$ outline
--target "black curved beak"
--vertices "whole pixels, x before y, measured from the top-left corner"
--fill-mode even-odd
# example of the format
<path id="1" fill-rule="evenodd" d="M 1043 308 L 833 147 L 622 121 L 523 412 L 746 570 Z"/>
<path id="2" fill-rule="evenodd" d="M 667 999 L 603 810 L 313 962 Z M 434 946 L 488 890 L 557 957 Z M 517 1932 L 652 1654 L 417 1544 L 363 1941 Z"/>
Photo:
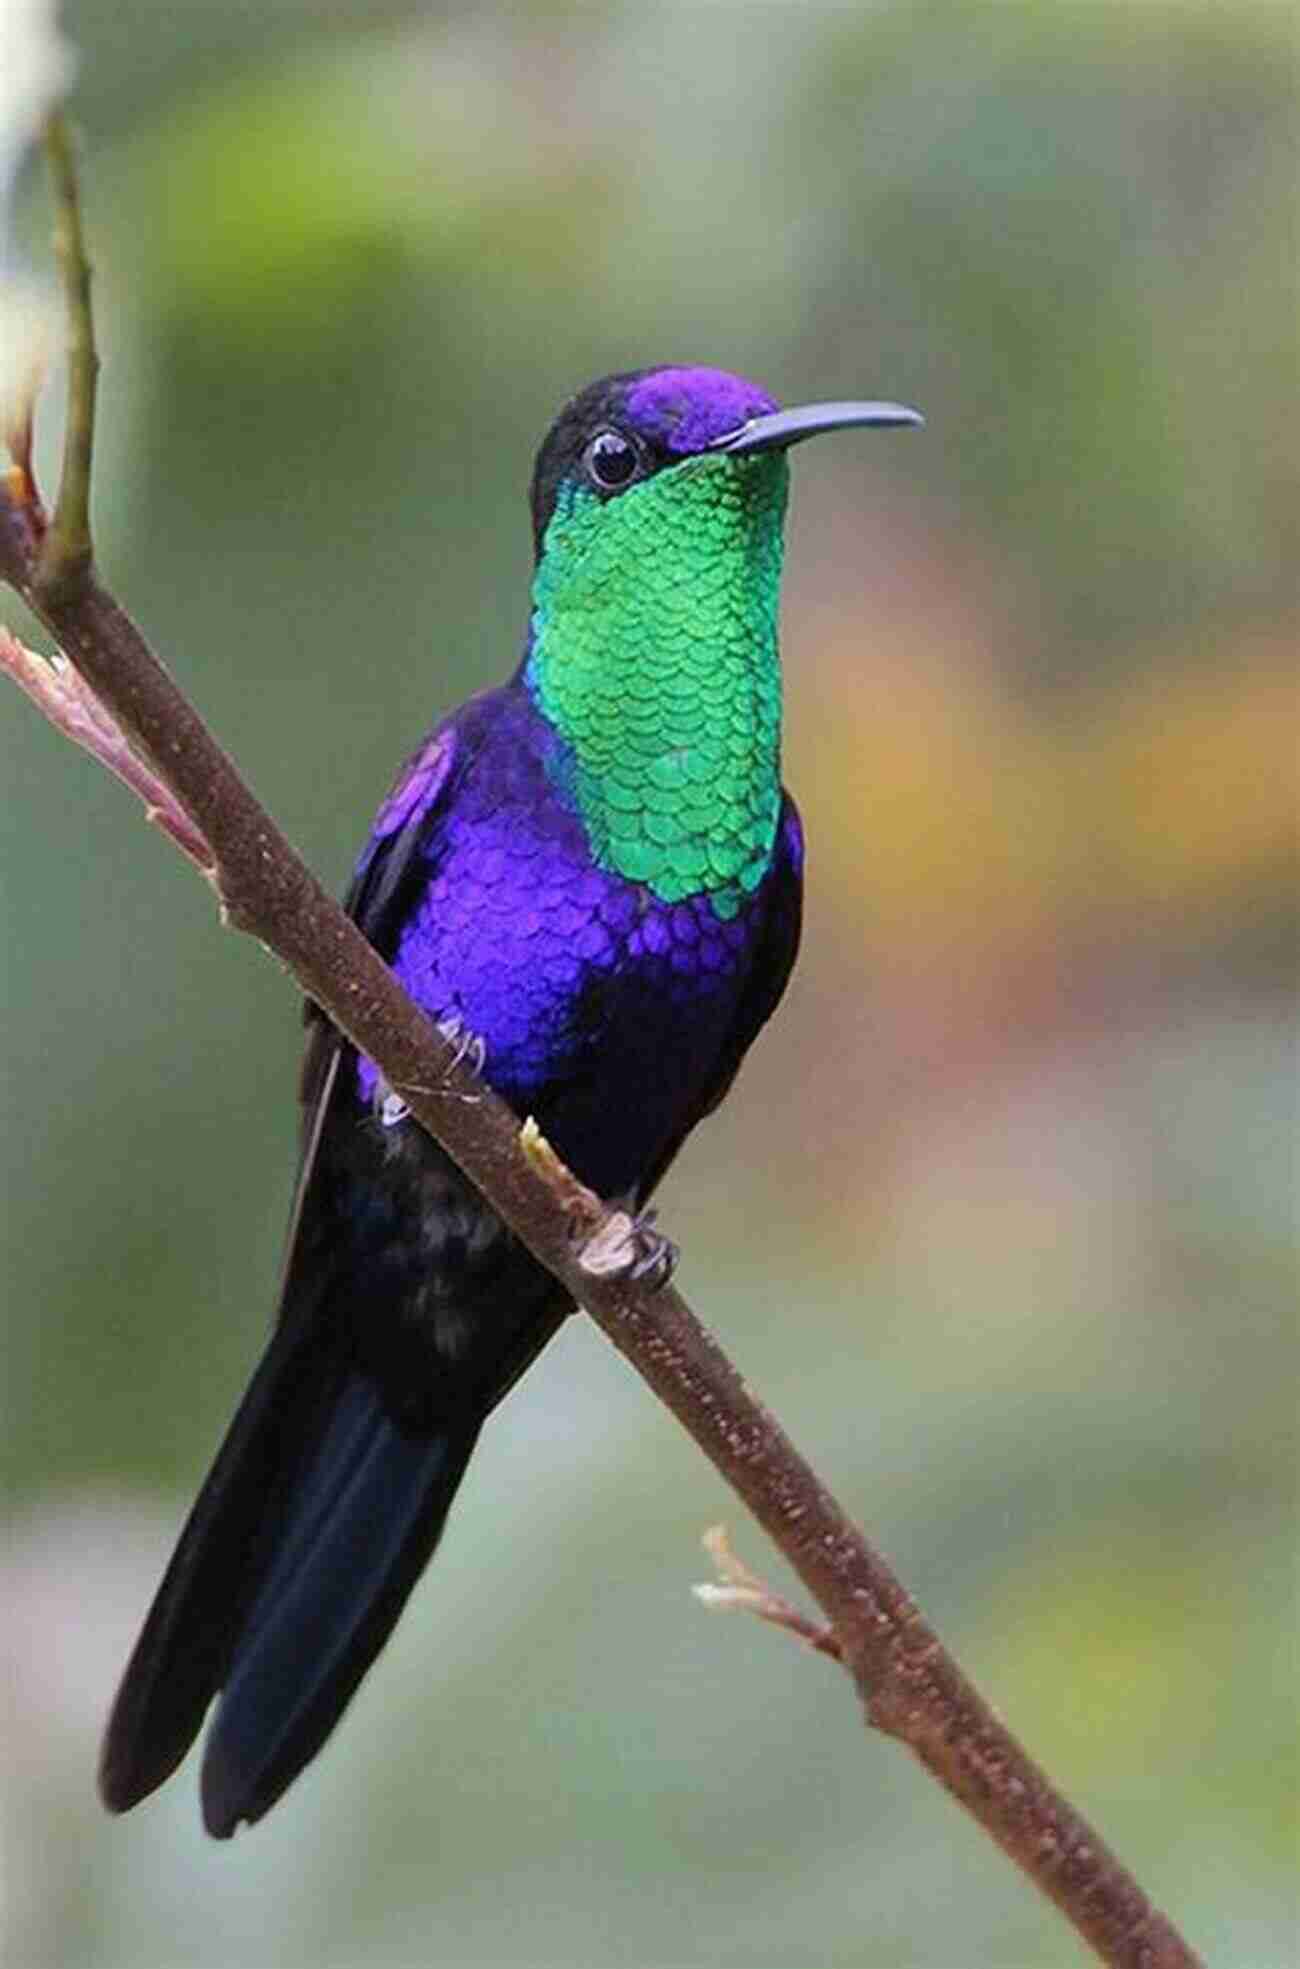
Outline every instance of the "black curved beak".
<path id="1" fill-rule="evenodd" d="M 922 427 L 925 419 L 913 408 L 886 401 L 815 403 L 780 410 L 751 419 L 736 430 L 714 441 L 709 449 L 744 455 L 785 448 L 824 432 L 855 426 L 895 427 Z"/>

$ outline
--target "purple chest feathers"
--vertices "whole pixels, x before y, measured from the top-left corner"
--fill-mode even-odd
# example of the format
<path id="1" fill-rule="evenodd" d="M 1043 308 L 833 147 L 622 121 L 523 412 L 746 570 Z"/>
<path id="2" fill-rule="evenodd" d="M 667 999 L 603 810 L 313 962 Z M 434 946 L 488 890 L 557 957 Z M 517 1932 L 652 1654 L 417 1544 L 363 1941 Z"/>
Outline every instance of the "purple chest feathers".
<path id="1" fill-rule="evenodd" d="M 608 1197 L 630 1190 L 696 1115 L 700 1096 L 725 1056 L 765 913 L 763 889 L 730 921 L 719 920 L 707 896 L 664 905 L 638 885 L 594 866 L 581 821 L 563 794 L 548 743 L 516 730 L 457 734 L 453 767 L 448 733 L 424 748 L 379 816 L 380 837 L 426 817 L 419 839 L 417 871 L 390 954 L 394 969 L 415 1000 L 437 1020 L 454 1019 L 483 1041 L 485 1078 L 522 1114 L 531 1114 L 574 1171 Z M 375 1069 L 364 1059 L 359 1065 L 362 1096 L 385 1113 Z"/>

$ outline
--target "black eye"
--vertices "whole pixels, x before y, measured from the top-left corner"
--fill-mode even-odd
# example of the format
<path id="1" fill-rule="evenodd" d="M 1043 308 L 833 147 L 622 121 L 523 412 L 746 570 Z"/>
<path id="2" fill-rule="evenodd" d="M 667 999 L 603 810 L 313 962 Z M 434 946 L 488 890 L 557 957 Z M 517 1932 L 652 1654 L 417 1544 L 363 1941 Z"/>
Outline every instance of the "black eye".
<path id="1" fill-rule="evenodd" d="M 598 432 L 589 442 L 583 454 L 583 469 L 590 482 L 602 491 L 616 491 L 630 483 L 640 470 L 640 458 L 636 446 L 617 430 L 608 428 Z"/>

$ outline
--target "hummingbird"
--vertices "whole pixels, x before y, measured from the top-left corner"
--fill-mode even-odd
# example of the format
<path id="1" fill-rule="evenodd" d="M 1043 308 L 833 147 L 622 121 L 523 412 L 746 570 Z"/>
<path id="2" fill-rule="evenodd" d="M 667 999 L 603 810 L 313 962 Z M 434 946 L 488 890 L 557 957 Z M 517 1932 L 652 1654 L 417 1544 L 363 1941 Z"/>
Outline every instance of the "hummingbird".
<path id="1" fill-rule="evenodd" d="M 919 425 L 917 412 L 890 402 L 831 402 L 786 409 L 745 377 L 705 366 L 662 366 L 603 377 L 567 402 L 539 447 L 530 488 L 535 567 L 521 659 L 508 683 L 475 696 L 437 725 L 406 763 L 375 817 L 345 907 L 417 1003 L 470 1054 L 481 1075 L 599 1196 L 641 1214 L 687 1135 L 725 1096 L 749 1047 L 784 993 L 800 941 L 803 847 L 799 815 L 780 778 L 781 690 L 777 622 L 790 446 L 841 427 Z M 161 1784 L 184 1758 L 216 1697 L 199 1780 L 205 1827 L 218 1839 L 262 1818 L 326 1742 L 432 1556 L 483 1423 L 572 1309 L 572 1303 L 386 1084 L 379 1069 L 308 1004 L 299 1168 L 274 1331 L 185 1526 L 120 1683 L 103 1742 L 99 1789 L 110 1811 L 124 1812 Z M 646 1229 L 639 1262 L 664 1271 L 672 1252 Z"/>

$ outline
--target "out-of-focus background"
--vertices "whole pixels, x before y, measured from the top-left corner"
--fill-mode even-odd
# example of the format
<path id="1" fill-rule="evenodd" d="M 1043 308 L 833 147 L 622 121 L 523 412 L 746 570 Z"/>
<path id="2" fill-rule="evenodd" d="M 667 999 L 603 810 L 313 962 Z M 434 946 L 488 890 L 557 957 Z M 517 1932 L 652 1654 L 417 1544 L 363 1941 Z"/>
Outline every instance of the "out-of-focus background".
<path id="1" fill-rule="evenodd" d="M 723 1113 L 700 1131 L 662 1197 L 688 1292 L 848 1505 L 870 1526 L 989 1695 L 1217 1965 L 1294 1961 L 1293 821 L 1296 483 L 1294 19 L 1274 4 L 663 5 L 494 7 L 82 0 L 69 8 L 105 364 L 97 521 L 105 570 L 315 867 L 339 884 L 396 762 L 439 712 L 513 667 L 530 573 L 523 491 L 534 445 L 564 395 L 603 370 L 668 359 L 745 369 L 789 399 L 887 393 L 925 408 L 924 435 L 855 434 L 797 454 L 785 606 L 789 769 L 811 836 L 807 943 L 794 988 Z M 0 1797 L 7 1964 L 202 1965 L 1044 1965 L 1082 1959 L 1063 1927 L 897 1749 L 862 1734 L 843 1678 L 757 1625 L 708 1619 L 690 1598 L 701 1530 L 723 1517 L 751 1562 L 768 1555 L 697 1454 L 586 1324 L 575 1319 L 488 1430 L 436 1564 L 328 1752 L 262 1827 L 221 1848 L 201 1836 L 192 1766 L 127 1821 L 103 1818 L 92 1790 L 96 1737 L 117 1671 L 267 1327 L 292 1170 L 298 1004 L 275 966 L 216 925 L 209 896 L 121 791 L 7 694 L 1 702 L 3 943 L 3 1762 Z M 27 220 L 35 253 L 47 219 L 34 178 Z"/>

